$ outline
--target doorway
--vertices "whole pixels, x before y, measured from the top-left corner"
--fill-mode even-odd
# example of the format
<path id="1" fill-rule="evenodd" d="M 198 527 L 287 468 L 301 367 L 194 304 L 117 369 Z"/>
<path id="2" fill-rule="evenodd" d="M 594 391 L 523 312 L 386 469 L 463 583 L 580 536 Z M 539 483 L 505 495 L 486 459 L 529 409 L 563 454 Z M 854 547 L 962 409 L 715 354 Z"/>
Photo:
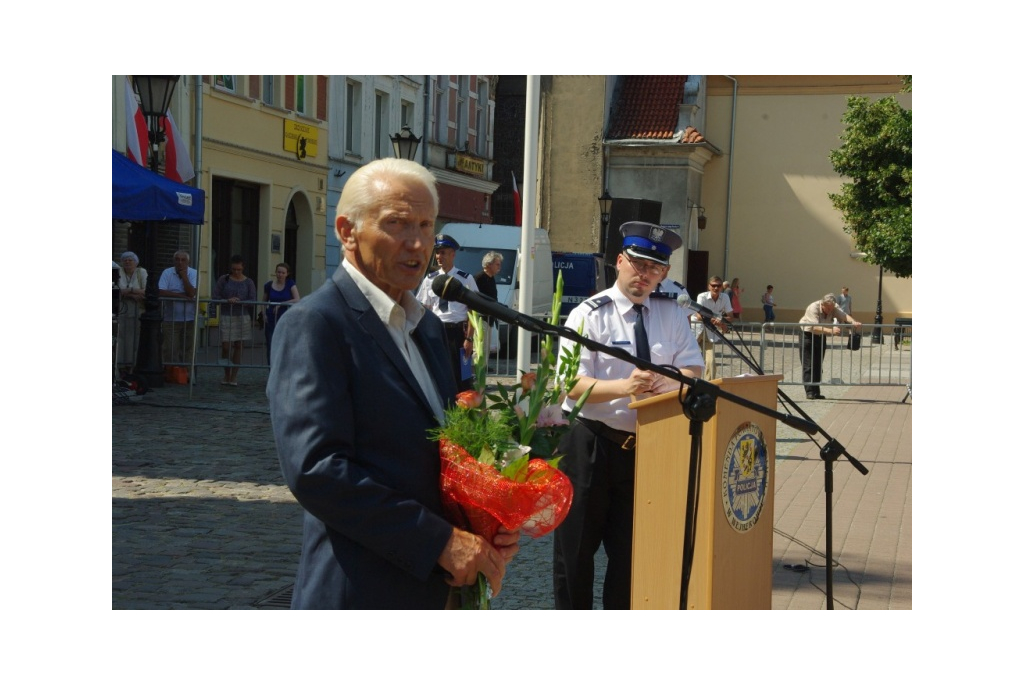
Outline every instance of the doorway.
<path id="1" fill-rule="evenodd" d="M 244 261 L 246 275 L 257 281 L 260 268 L 259 257 L 259 186 L 230 179 L 215 178 L 213 183 L 211 251 L 211 280 L 215 282 L 218 277 L 229 272 L 230 257 L 236 254 L 241 255 Z"/>

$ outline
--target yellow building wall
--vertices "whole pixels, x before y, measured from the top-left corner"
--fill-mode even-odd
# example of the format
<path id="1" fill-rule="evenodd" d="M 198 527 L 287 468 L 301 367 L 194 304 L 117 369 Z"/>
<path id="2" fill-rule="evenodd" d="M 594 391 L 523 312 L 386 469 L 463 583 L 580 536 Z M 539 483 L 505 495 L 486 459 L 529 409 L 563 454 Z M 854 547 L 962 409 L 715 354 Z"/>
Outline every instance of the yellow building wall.
<path id="1" fill-rule="evenodd" d="M 286 214 L 290 201 L 295 203 L 299 223 L 296 268 L 300 293 L 306 296 L 325 281 L 326 237 L 326 187 L 328 144 L 327 123 L 219 90 L 209 84 L 203 84 L 202 169 L 197 169 L 201 187 L 207 190 L 206 218 L 201 241 L 201 259 L 195 266 L 201 270 L 203 282 L 211 289 L 217 275 L 209 273 L 213 202 L 213 178 L 224 177 L 260 185 L 259 264 L 246 266 L 247 273 L 257 284 L 258 291 L 272 276 L 275 266 L 284 259 L 283 253 L 272 253 L 272 237 L 278 235 L 283 246 Z M 285 119 L 316 127 L 318 135 L 316 154 L 299 160 L 294 153 L 284 150 L 284 123 Z M 201 288 L 201 296 L 209 296 L 209 291 Z"/>
<path id="2" fill-rule="evenodd" d="M 879 268 L 849 256 L 855 250 L 852 237 L 843 231 L 842 218 L 827 196 L 840 190 L 842 179 L 833 171 L 828 153 L 839 146 L 848 94 L 877 98 L 893 95 L 901 85 L 897 77 L 770 77 L 738 76 L 735 139 L 730 150 L 733 98 L 731 81 L 719 76 L 709 78 L 705 137 L 724 152 L 707 164 L 702 194 L 709 225 L 700 235 L 700 249 L 709 251 L 709 272 L 731 279 L 738 276 L 745 291 L 741 301 L 747 320 L 761 321 L 760 297 L 768 283 L 773 284 L 778 320 L 796 321 L 810 302 L 848 285 L 853 301 L 855 318 L 863 322 L 874 321 L 879 283 Z M 896 316 L 912 316 L 912 279 L 898 279 L 885 273 L 882 279 L 883 322 L 891 324 Z M 903 107 L 911 108 L 911 93 L 896 95 Z M 732 171 L 732 196 L 728 203 L 730 152 Z"/>

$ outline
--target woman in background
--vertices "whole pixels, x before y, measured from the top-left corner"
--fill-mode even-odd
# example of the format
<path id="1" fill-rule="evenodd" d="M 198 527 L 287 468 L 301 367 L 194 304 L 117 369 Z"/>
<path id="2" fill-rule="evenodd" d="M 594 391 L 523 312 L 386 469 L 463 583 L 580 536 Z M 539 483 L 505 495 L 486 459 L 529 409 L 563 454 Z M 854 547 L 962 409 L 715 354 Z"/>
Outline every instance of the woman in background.
<path id="1" fill-rule="evenodd" d="M 122 374 L 132 373 L 136 362 L 140 330 L 139 318 L 144 311 L 145 292 L 148 276 L 147 271 L 138 266 L 138 257 L 134 252 L 126 251 L 121 255 L 119 271 L 120 311 L 118 317 L 118 331 L 117 364 Z"/>
<path id="2" fill-rule="evenodd" d="M 742 290 L 739 284 L 741 279 L 737 278 L 733 278 L 731 284 L 728 294 L 730 297 L 732 311 L 731 318 L 735 320 L 740 320 L 741 316 L 741 310 L 740 297 Z"/>
<path id="3" fill-rule="evenodd" d="M 219 324 L 221 335 L 221 355 L 220 364 L 225 367 L 222 385 L 237 386 L 237 377 L 244 343 L 252 340 L 252 304 L 238 304 L 244 302 L 252 302 L 256 300 L 256 290 L 254 282 L 244 274 L 244 264 L 241 255 L 235 255 L 230 258 L 230 273 L 219 278 L 214 289 L 213 299 L 227 302 L 220 305 Z M 229 360 L 229 347 L 231 356 Z"/>
<path id="4" fill-rule="evenodd" d="M 275 270 L 275 278 L 264 285 L 264 301 L 270 303 L 266 308 L 264 333 L 265 332 L 267 362 L 270 365 L 272 336 L 277 322 L 286 310 L 288 305 L 300 301 L 300 296 L 296 283 L 290 276 L 290 266 L 286 263 L 279 263 Z"/>

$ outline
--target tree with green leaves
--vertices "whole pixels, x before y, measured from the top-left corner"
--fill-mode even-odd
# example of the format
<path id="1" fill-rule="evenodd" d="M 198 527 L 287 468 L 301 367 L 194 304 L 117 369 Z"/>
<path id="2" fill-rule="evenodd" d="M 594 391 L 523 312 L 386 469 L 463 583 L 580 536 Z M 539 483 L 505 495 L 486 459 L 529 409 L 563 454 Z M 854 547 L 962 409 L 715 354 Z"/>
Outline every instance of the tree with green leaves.
<path id="1" fill-rule="evenodd" d="M 835 171 L 851 182 L 843 182 L 840 193 L 828 194 L 832 203 L 843 215 L 845 231 L 854 237 L 856 248 L 867 255 L 865 261 L 879 266 L 899 277 L 910 277 L 912 273 L 912 113 L 901 106 L 893 96 L 872 102 L 863 97 L 849 97 L 843 119 L 846 129 L 841 136 L 842 146 L 829 154 Z M 904 77 L 904 92 L 911 90 L 911 77 Z"/>

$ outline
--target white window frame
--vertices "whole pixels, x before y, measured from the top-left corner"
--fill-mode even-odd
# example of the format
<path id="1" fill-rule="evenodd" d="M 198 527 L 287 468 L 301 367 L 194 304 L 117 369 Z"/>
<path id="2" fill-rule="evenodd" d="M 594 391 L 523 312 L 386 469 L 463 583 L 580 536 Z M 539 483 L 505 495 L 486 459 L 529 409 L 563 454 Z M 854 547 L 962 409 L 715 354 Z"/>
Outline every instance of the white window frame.
<path id="1" fill-rule="evenodd" d="M 360 82 L 349 79 L 346 83 L 345 96 L 345 111 L 344 150 L 347 155 L 361 156 L 362 132 L 362 86 Z"/>

